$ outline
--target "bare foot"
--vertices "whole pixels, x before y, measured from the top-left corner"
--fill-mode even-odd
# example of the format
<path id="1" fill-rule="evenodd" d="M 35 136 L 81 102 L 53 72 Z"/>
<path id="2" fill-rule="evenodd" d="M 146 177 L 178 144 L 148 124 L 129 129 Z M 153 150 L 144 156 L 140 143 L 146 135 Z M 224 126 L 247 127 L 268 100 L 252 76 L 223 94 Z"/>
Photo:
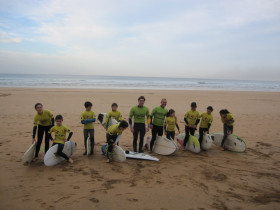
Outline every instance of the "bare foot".
<path id="1" fill-rule="evenodd" d="M 32 161 L 32 162 L 36 162 L 38 159 L 38 157 L 35 157 Z"/>
<path id="2" fill-rule="evenodd" d="M 110 163 L 110 162 L 109 158 L 106 162 L 106 163 Z"/>
<path id="3" fill-rule="evenodd" d="M 224 147 L 222 147 L 221 150 L 224 151 L 227 149 Z"/>
<path id="4" fill-rule="evenodd" d="M 70 157 L 68 161 L 70 161 L 68 162 L 72 164 L 74 162 Z"/>

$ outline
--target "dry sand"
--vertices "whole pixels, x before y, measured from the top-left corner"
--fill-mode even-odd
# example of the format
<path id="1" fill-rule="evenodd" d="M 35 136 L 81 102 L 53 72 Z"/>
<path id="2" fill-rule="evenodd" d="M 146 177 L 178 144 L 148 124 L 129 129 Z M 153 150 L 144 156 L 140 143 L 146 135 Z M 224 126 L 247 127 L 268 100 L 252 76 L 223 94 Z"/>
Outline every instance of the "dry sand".
<path id="1" fill-rule="evenodd" d="M 280 111 L 280 93 L 254 92 L 198 91 L 123 90 L 40 89 L 14 88 L 0 88 L 0 114 L 1 118 L 0 153 L 1 168 L 0 183 L 0 209 L 87 209 L 91 208 L 102 209 L 280 209 L 280 133 L 279 129 Z M 117 102 L 120 110 L 127 120 L 130 108 L 137 103 L 137 97 L 143 94 L 146 98 L 146 105 L 151 109 L 158 105 L 162 97 L 166 97 L 168 101 L 168 108 L 175 108 L 181 130 L 184 128 L 183 117 L 192 101 L 198 102 L 198 112 L 204 112 L 206 107 L 211 104 L 214 108 L 214 120 L 211 132 L 222 130 L 222 124 L 218 113 L 220 109 L 225 108 L 229 109 L 235 117 L 236 123 L 233 131 L 247 141 L 248 150 L 244 153 L 223 152 L 214 145 L 209 151 L 196 154 L 186 151 L 179 151 L 173 156 L 164 156 L 154 155 L 160 158 L 160 162 L 152 162 L 137 160 L 128 160 L 124 163 L 105 164 L 105 160 L 100 151 L 100 146 L 105 143 L 105 132 L 102 126 L 96 122 L 95 129 L 95 155 L 89 158 L 82 155 L 83 147 L 82 126 L 80 122 L 80 114 L 84 109 L 83 105 L 86 100 L 93 101 L 93 110 L 97 113 L 110 111 L 111 102 Z M 35 113 L 33 106 L 37 102 L 44 103 L 44 108 L 51 110 L 55 114 L 62 114 L 64 118 L 64 124 L 70 127 L 74 133 L 72 139 L 78 143 L 78 149 L 73 156 L 74 164 L 63 163 L 54 167 L 45 167 L 42 161 L 44 153 L 40 152 L 39 161 L 28 166 L 24 166 L 21 161 L 22 156 L 31 143 L 33 117 Z M 123 135 L 120 144 L 124 149 L 132 149 L 132 134 L 128 129 Z"/>

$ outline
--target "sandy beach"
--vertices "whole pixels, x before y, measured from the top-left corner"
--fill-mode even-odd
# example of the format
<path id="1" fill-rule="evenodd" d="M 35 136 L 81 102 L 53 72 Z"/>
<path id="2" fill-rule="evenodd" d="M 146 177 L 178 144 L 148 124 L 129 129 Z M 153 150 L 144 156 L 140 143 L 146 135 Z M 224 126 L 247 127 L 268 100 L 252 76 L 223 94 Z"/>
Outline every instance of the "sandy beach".
<path id="1" fill-rule="evenodd" d="M 161 209 L 280 209 L 280 132 L 279 128 L 280 110 L 280 92 L 244 92 L 210 91 L 134 90 L 56 89 L 14 88 L 0 88 L 0 160 L 1 164 L 0 187 L 0 209 Z M 115 102 L 119 104 L 119 109 L 127 121 L 130 108 L 137 104 L 137 97 L 143 94 L 146 98 L 146 106 L 151 110 L 160 103 L 161 98 L 167 98 L 167 108 L 175 109 L 181 131 L 185 130 L 183 118 L 192 101 L 197 101 L 199 113 L 205 111 L 208 105 L 214 106 L 214 121 L 210 132 L 222 131 L 222 125 L 219 115 L 219 109 L 226 108 L 232 112 L 235 118 L 234 133 L 244 138 L 248 147 L 245 153 L 224 152 L 214 145 L 209 151 L 197 154 L 180 150 L 174 156 L 165 156 L 155 155 L 161 161 L 155 162 L 136 160 L 128 160 L 123 163 L 114 162 L 110 164 L 105 163 L 106 159 L 101 154 L 100 148 L 105 142 L 105 130 L 99 123 L 95 123 L 95 155 L 91 157 L 83 157 L 83 128 L 80 122 L 80 116 L 84 109 L 83 103 L 88 100 L 93 103 L 93 110 L 97 114 L 101 112 L 109 112 L 111 104 Z M 28 166 L 22 164 L 21 158 L 27 148 L 31 145 L 34 110 L 34 105 L 37 101 L 43 103 L 44 108 L 51 110 L 54 115 L 63 114 L 64 122 L 74 133 L 72 138 L 78 145 L 77 150 L 72 157 L 74 161 L 72 165 L 66 162 L 53 167 L 46 167 L 43 163 L 43 151 L 39 155 L 40 160 Z M 132 150 L 132 133 L 127 129 L 123 135 L 119 145 L 126 150 Z"/>

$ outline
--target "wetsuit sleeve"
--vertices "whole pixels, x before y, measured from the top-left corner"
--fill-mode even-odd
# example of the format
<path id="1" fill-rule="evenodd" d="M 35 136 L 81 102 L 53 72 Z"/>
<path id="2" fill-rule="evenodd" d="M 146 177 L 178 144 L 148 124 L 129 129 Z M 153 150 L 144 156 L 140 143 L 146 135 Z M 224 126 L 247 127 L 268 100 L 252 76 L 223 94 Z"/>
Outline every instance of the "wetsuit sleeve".
<path id="1" fill-rule="evenodd" d="M 176 125 L 177 128 L 179 132 L 180 130 L 177 122 Z"/>
<path id="2" fill-rule="evenodd" d="M 132 118 L 134 114 L 134 112 L 133 108 L 131 108 L 129 116 L 129 120 L 130 128 L 132 128 Z"/>
<path id="3" fill-rule="evenodd" d="M 208 126 L 208 131 L 210 129 L 211 125 L 211 123 L 209 123 Z"/>
<path id="4" fill-rule="evenodd" d="M 35 138 L 37 129 L 37 126 L 33 126 L 33 133 L 32 137 Z"/>
<path id="5" fill-rule="evenodd" d="M 186 117 L 185 116 L 184 120 L 186 124 L 189 124 Z"/>
<path id="6" fill-rule="evenodd" d="M 198 125 L 200 121 L 200 119 L 197 119 L 195 123 L 195 125 Z"/>
<path id="7" fill-rule="evenodd" d="M 129 118 L 129 123 L 131 129 L 132 127 L 132 120 L 133 119 Z"/>
<path id="8" fill-rule="evenodd" d="M 68 136 L 67 140 L 68 142 L 71 138 L 73 134 L 73 132 L 71 131 Z"/>
<path id="9" fill-rule="evenodd" d="M 96 118 L 92 119 L 88 119 L 86 120 L 86 124 L 89 123 L 97 121 L 96 120 Z"/>
<path id="10" fill-rule="evenodd" d="M 51 118 L 52 126 L 54 126 L 54 117 Z"/>
<path id="11" fill-rule="evenodd" d="M 51 135 L 53 131 L 52 127 L 47 134 L 48 136 L 49 134 L 49 139 L 52 140 L 53 140 L 52 135 Z"/>

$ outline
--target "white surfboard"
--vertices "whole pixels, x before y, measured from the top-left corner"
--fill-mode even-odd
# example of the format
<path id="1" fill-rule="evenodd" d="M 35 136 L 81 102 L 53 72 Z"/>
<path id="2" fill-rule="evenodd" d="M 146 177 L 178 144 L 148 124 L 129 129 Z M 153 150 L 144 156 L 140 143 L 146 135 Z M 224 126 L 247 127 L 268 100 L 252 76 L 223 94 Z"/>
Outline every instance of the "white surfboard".
<path id="1" fill-rule="evenodd" d="M 64 158 L 58 155 L 56 155 L 58 147 L 58 145 L 54 145 L 48 150 L 44 157 L 44 164 L 47 166 L 53 166 L 65 160 Z M 72 141 L 68 141 L 64 143 L 63 153 L 65 153 L 69 158 L 75 152 L 76 148 L 76 143 Z"/>
<path id="2" fill-rule="evenodd" d="M 119 146 L 115 145 L 114 147 L 113 154 L 113 160 L 120 162 L 122 162 L 126 161 L 126 155 L 124 150 Z M 106 155 L 108 147 L 106 143 L 105 146 L 104 144 L 101 148 L 101 152 L 102 150 L 103 155 Z"/>
<path id="3" fill-rule="evenodd" d="M 202 140 L 202 144 L 200 145 L 203 150 L 209 150 L 211 148 L 213 140 L 212 139 L 211 135 L 207 134 L 205 135 L 204 135 Z M 195 136 L 198 140 L 199 138 L 199 134 L 195 134 Z"/>
<path id="4" fill-rule="evenodd" d="M 165 137 L 157 136 L 157 137 L 154 143 L 153 150 L 156 154 L 163 155 L 170 155 L 175 153 L 178 149 L 176 143 L 172 140 L 168 139 Z M 152 136 L 148 136 L 147 138 L 146 136 L 146 143 L 145 145 L 148 150 L 150 150 L 150 142 L 152 138 Z"/>
<path id="5" fill-rule="evenodd" d="M 86 142 L 87 146 L 87 156 L 91 155 L 90 154 L 91 144 L 90 137 L 88 137 Z"/>
<path id="6" fill-rule="evenodd" d="M 129 151 L 125 151 L 126 155 L 126 158 L 135 159 L 148 160 L 155 161 L 159 161 L 159 159 L 155 157 L 144 153 L 140 153 Z"/>
<path id="7" fill-rule="evenodd" d="M 224 146 L 229 150 L 235 152 L 245 152 L 246 150 L 246 142 L 240 137 L 233 134 L 229 136 L 228 136 L 224 143 Z M 214 144 L 219 147 L 221 146 L 221 144 L 223 137 L 224 134 L 221 132 L 218 132 L 211 134 L 213 141 Z"/>
<path id="8" fill-rule="evenodd" d="M 195 153 L 199 153 L 200 151 L 200 144 L 198 140 L 195 136 L 190 135 L 189 138 L 189 139 L 185 147 L 188 150 Z M 185 135 L 185 133 L 182 133 L 177 136 L 177 142 L 183 147 Z"/>
<path id="9" fill-rule="evenodd" d="M 109 128 L 110 126 L 118 123 L 118 121 L 116 119 L 110 118 L 108 124 L 108 125 L 106 128 L 106 123 L 107 113 L 101 113 L 98 115 L 98 119 L 99 121 L 105 129 Z"/>
<path id="10" fill-rule="evenodd" d="M 23 162 L 23 163 L 28 164 L 30 164 L 31 163 L 35 156 L 35 154 L 37 142 L 34 142 L 28 149 L 24 154 L 22 158 Z"/>

